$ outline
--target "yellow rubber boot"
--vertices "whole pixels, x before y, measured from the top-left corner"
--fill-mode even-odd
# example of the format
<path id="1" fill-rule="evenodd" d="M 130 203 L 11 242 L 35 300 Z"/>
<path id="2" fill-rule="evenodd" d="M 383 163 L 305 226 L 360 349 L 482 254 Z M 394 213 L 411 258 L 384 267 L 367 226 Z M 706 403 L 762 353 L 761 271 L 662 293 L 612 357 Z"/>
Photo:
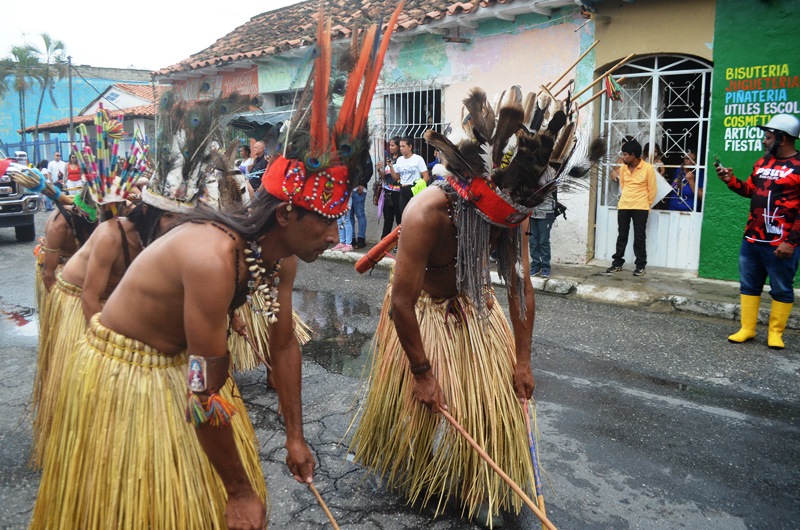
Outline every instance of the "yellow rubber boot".
<path id="1" fill-rule="evenodd" d="M 768 332 L 768 338 L 767 342 L 769 347 L 775 349 L 784 349 L 784 343 L 782 339 L 782 335 L 785 328 L 794 303 L 784 303 L 773 300 L 772 302 Z"/>
<path id="2" fill-rule="evenodd" d="M 733 343 L 742 343 L 753 339 L 756 335 L 756 327 L 758 316 L 760 301 L 760 296 L 744 295 L 740 295 L 741 313 L 740 317 L 741 323 L 741 329 L 736 333 L 728 337 L 728 340 Z"/>

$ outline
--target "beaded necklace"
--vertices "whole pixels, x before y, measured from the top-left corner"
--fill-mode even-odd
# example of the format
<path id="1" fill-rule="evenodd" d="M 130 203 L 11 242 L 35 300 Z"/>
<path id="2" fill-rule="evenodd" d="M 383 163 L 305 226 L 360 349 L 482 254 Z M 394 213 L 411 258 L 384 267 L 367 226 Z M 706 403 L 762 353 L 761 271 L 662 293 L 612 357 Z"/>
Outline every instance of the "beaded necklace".
<path id="1" fill-rule="evenodd" d="M 245 258 L 251 278 L 248 282 L 248 291 L 247 300 L 254 314 L 264 314 L 269 325 L 277 322 L 277 314 L 280 309 L 278 298 L 279 273 L 281 266 L 281 259 L 276 260 L 271 272 L 267 275 L 262 259 L 262 251 L 259 242 L 249 242 L 250 248 L 244 248 Z M 263 301 L 254 301 L 255 296 L 263 297 Z"/>

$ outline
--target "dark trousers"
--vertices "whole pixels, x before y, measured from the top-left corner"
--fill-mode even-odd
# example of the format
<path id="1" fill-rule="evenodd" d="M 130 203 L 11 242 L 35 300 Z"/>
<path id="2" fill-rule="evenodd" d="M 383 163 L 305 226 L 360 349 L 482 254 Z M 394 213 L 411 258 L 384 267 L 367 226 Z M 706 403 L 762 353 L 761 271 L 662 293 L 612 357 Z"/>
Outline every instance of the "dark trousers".
<path id="1" fill-rule="evenodd" d="M 635 264 L 637 268 L 644 268 L 647 262 L 646 243 L 646 228 L 649 212 L 648 210 L 633 210 L 623 209 L 618 211 L 618 236 L 616 244 L 616 251 L 613 257 L 613 266 L 622 266 L 625 262 L 624 258 L 625 250 L 627 246 L 631 221 L 633 222 L 634 232 L 633 248 L 635 257 Z"/>
<path id="2" fill-rule="evenodd" d="M 412 190 L 413 184 L 408 186 L 401 186 L 400 193 L 400 212 L 401 216 L 407 205 L 411 200 L 413 198 L 413 194 Z"/>
<path id="3" fill-rule="evenodd" d="M 395 222 L 399 225 L 401 221 L 400 196 L 400 191 L 391 191 L 384 189 L 384 195 L 383 218 L 384 221 L 381 239 L 385 238 L 392 230 Z"/>

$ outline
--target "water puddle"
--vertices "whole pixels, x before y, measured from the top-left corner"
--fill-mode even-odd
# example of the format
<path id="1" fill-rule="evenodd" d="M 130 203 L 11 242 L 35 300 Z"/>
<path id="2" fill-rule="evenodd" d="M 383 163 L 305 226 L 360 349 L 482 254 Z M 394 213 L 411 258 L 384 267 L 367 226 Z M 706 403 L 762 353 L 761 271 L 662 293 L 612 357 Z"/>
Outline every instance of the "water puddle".
<path id="1" fill-rule="evenodd" d="M 293 295 L 293 308 L 312 330 L 312 338 L 302 349 L 303 357 L 315 361 L 329 372 L 360 378 L 364 367 L 368 360 L 372 341 L 380 309 L 372 306 L 352 294 L 296 290 Z"/>

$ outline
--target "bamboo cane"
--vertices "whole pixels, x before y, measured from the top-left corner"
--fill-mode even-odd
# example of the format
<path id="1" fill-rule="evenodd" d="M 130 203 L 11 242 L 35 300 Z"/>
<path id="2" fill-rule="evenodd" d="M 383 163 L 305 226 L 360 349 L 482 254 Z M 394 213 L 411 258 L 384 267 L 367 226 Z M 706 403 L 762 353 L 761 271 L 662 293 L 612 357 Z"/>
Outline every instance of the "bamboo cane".
<path id="1" fill-rule="evenodd" d="M 544 86 L 549 90 L 554 89 L 559 82 L 574 68 L 575 68 L 580 61 L 592 50 L 596 47 L 600 40 L 596 40 L 565 72 L 555 81 Z"/>
<path id="2" fill-rule="evenodd" d="M 579 111 L 581 109 L 598 98 L 603 94 L 605 93 L 605 90 L 601 90 L 586 101 L 580 104 L 578 107 Z M 617 81 L 619 83 L 625 80 L 627 76 L 622 76 L 624 77 L 620 77 Z"/>
<path id="3" fill-rule="evenodd" d="M 331 524 L 335 530 L 340 530 L 339 526 L 316 488 L 313 483 L 308 483 L 309 487 L 315 496 L 318 502 L 324 511 L 328 518 Z"/>
<path id="4" fill-rule="evenodd" d="M 478 453 L 479 455 L 512 489 L 528 506 L 542 522 L 543 525 L 549 530 L 557 530 L 547 517 L 539 508 L 524 492 L 489 456 L 475 441 L 457 421 L 444 409 L 440 409 L 441 413 Z"/>
<path id="5" fill-rule="evenodd" d="M 607 77 L 611 75 L 617 69 L 622 66 L 636 54 L 632 53 L 626 57 L 616 64 L 604 74 L 582 90 L 578 93 L 572 96 L 572 100 L 576 100 L 587 91 L 591 89 L 595 85 L 603 80 Z"/>
<path id="6" fill-rule="evenodd" d="M 536 496 L 536 500 L 540 510 L 546 514 L 545 502 L 542 493 L 541 481 L 536 444 L 531 427 L 528 401 L 522 398 L 521 402 L 525 416 L 525 422 L 528 436 L 532 462 L 534 470 L 534 480 Z"/>

